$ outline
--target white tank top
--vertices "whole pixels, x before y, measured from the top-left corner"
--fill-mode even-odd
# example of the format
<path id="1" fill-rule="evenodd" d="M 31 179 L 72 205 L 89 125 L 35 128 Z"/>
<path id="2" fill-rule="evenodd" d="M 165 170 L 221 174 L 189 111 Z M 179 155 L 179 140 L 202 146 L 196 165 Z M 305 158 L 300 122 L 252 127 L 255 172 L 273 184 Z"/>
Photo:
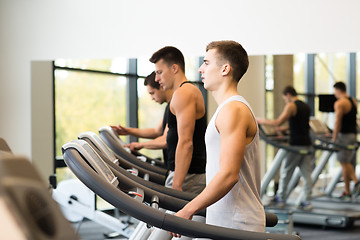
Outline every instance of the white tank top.
<path id="1" fill-rule="evenodd" d="M 244 157 L 239 174 L 239 180 L 229 192 L 220 200 L 207 208 L 206 219 L 206 223 L 209 224 L 237 229 L 252 231 L 265 231 L 265 215 L 260 196 L 260 191 L 261 183 L 259 141 L 259 133 L 257 128 L 257 132 L 252 142 L 246 146 Z M 219 112 L 224 105 L 232 101 L 239 101 L 246 105 L 250 110 L 253 116 L 254 115 L 249 105 L 243 97 L 239 95 L 234 95 L 219 105 L 216 111 L 208 125 L 205 136 L 207 154 L 206 177 L 207 185 L 216 175 L 220 168 L 219 162 L 220 158 L 220 135 L 215 126 L 215 121 Z"/>

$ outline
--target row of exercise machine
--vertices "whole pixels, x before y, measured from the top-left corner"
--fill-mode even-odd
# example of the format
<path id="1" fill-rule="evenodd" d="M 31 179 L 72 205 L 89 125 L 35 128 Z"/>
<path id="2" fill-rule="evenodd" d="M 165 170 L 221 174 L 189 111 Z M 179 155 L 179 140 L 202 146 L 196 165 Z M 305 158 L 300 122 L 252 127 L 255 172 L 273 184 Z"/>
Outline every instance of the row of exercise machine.
<path id="1" fill-rule="evenodd" d="M 178 211 L 188 202 L 194 198 L 194 194 L 179 191 L 164 187 L 167 171 L 165 166 L 161 161 L 139 154 L 135 155 L 123 147 L 124 144 L 111 128 L 106 126 L 99 129 L 99 136 L 92 132 L 81 133 L 77 139 L 65 144 L 62 148 L 64 159 L 67 165 L 76 176 L 87 188 L 76 180 L 61 184 L 57 188 L 52 190 L 52 196 L 62 208 L 63 215 L 54 202 L 49 199 L 45 193 L 48 190 L 36 171 L 26 159 L 13 156 L 6 142 L 0 139 L 0 153 L 1 163 L 0 186 L 1 206 L 10 209 L 15 222 L 26 221 L 26 228 L 19 230 L 26 239 L 79 239 L 63 216 L 64 213 L 68 220 L 77 221 L 78 217 L 90 219 L 132 240 L 147 239 L 172 239 L 166 231 L 177 232 L 188 238 L 231 239 L 300 239 L 299 236 L 288 234 L 266 233 L 243 231 L 209 225 L 204 223 L 205 211 L 201 211 L 192 221 L 173 216 L 172 213 Z M 288 203 L 284 210 L 292 211 L 293 222 L 335 227 L 350 227 L 354 221 L 360 218 L 360 201 L 357 197 L 349 201 L 343 201 L 334 197 L 334 190 L 337 184 L 341 179 L 341 170 L 335 173 L 321 195 L 315 196 L 311 199 L 313 210 L 300 210 L 294 207 L 303 199 L 303 193 L 298 194 L 296 200 L 289 197 L 299 182 L 300 174 L 298 169 L 293 175 L 288 185 L 286 194 Z M 332 154 L 341 149 L 347 149 L 355 154 L 359 146 L 335 144 L 330 141 L 331 131 L 325 124 L 313 118 L 310 122 L 315 151 L 321 151 L 321 155 L 311 175 L 314 186 L 325 168 Z M 270 167 L 263 178 L 261 186 L 261 195 L 265 198 L 267 188 L 279 169 L 282 161 L 288 153 L 295 153 L 299 158 L 312 153 L 308 149 L 294 148 L 287 144 L 287 138 L 278 136 L 273 130 L 260 125 L 260 135 L 263 140 L 279 149 Z M 95 209 L 94 201 L 90 200 L 94 193 L 99 196 L 124 213 L 141 221 L 134 230 L 129 228 L 129 224 Z M 274 206 L 268 205 L 266 216 L 266 226 L 270 228 L 275 226 L 278 222 Z M 39 208 L 39 201 L 47 206 Z M 8 179 L 15 179 L 10 185 Z M 70 185 L 72 190 L 67 192 Z M 151 226 L 156 227 L 153 232 Z"/>
<path id="2" fill-rule="evenodd" d="M 163 186 L 166 174 L 164 166 L 155 161 L 144 156 L 132 157 L 123 147 L 123 143 L 110 127 L 102 127 L 99 132 L 100 137 L 90 132 L 79 134 L 79 140 L 74 140 L 64 145 L 62 149 L 65 162 L 76 176 L 95 193 L 123 212 L 142 221 L 128 239 L 171 239 L 171 235 L 167 231 L 180 233 L 188 238 L 228 239 L 299 239 L 299 236 L 291 235 L 243 231 L 204 224 L 205 211 L 199 212 L 197 217 L 192 221 L 180 218 L 166 212 L 164 210 L 175 212 L 179 210 L 189 201 L 194 198 L 194 194 L 174 190 Z M 277 224 L 276 214 L 266 213 L 266 226 L 271 227 Z M 147 227 L 152 226 L 159 228 L 152 231 Z M 128 168 L 130 163 L 133 168 Z M 159 176 L 163 176 L 162 181 Z"/>
<path id="3" fill-rule="evenodd" d="M 165 176 L 162 164 L 144 156 L 130 157 L 125 164 L 125 160 L 116 153 L 126 154 L 118 137 L 113 133 L 110 127 L 101 128 L 100 136 L 104 137 L 102 141 L 95 133 L 88 132 L 79 135 L 79 140 L 75 140 L 65 144 L 62 148 L 65 162 L 79 180 L 95 193 L 118 209 L 127 214 L 142 221 L 134 231 L 126 231 L 126 224 L 120 222 L 113 225 L 113 230 L 119 231 L 130 239 L 172 239 L 167 231 L 178 232 L 185 236 L 184 239 L 195 238 L 222 239 L 260 239 L 301 239 L 297 236 L 291 235 L 245 231 L 213 226 L 204 223 L 205 211 L 201 211 L 193 220 L 188 220 L 177 217 L 164 211 L 177 211 L 196 196 L 192 194 L 178 191 L 163 186 L 164 177 L 161 182 L 158 175 Z M 64 207 L 74 206 L 78 214 L 85 213 L 84 205 L 75 193 L 69 196 L 66 202 L 58 200 L 67 195 L 59 193 L 59 188 L 51 190 L 54 198 L 58 204 L 50 197 L 49 190 L 35 169 L 27 159 L 15 156 L 8 150 L 0 149 L 0 162 L 1 166 L 0 181 L 0 197 L 6 200 L 4 208 L 10 210 L 4 221 L 8 222 L 12 219 L 13 227 L 6 239 L 17 235 L 19 239 L 79 239 L 74 230 L 61 212 L 59 206 Z M 93 211 L 85 216 L 91 219 L 97 219 L 108 227 L 110 216 L 106 217 L 98 211 Z M 277 224 L 276 214 L 266 213 L 266 226 L 271 228 Z M 118 149 L 114 151 L 109 151 L 112 147 L 104 144 L 106 139 L 118 144 Z M 130 163 L 136 165 L 136 168 L 122 167 Z M 151 226 L 158 228 L 152 231 Z M 10 232 L 8 227 L 4 233 Z M 158 172 L 150 171 L 149 167 Z"/>
<path id="4" fill-rule="evenodd" d="M 288 184 L 285 196 L 286 203 L 285 210 L 291 211 L 292 217 L 294 223 L 300 223 L 318 225 L 325 227 L 337 227 L 344 228 L 352 226 L 355 220 L 360 219 L 360 199 L 357 197 L 346 201 L 337 197 L 334 190 L 339 182 L 341 182 L 341 168 L 337 169 L 327 184 L 323 186 L 321 193 L 313 194 L 311 199 L 312 209 L 306 210 L 296 208 L 305 196 L 303 191 L 298 194 L 293 194 L 297 197 L 291 199 L 290 195 L 298 184 L 300 177 L 300 172 L 297 167 Z M 310 133 L 314 143 L 313 146 L 314 152 L 307 148 L 295 147 L 288 145 L 286 136 L 279 136 L 274 129 L 264 126 L 260 126 L 260 136 L 265 142 L 279 149 L 271 165 L 262 180 L 261 191 L 262 199 L 266 198 L 266 191 L 271 181 L 275 176 L 279 169 L 282 162 L 288 154 L 295 153 L 295 157 L 302 158 L 307 155 L 320 155 L 319 160 L 314 159 L 314 167 L 311 175 L 313 187 L 318 182 L 320 174 L 326 170 L 326 167 L 332 155 L 341 149 L 351 151 L 352 155 L 356 154 L 359 144 L 349 145 L 344 145 L 331 142 L 331 129 L 323 122 L 317 119 L 310 119 Z M 267 208 L 272 209 L 277 208 L 270 203 Z M 319 154 L 315 154 L 314 151 L 322 152 Z M 352 163 L 356 167 L 356 161 Z"/>

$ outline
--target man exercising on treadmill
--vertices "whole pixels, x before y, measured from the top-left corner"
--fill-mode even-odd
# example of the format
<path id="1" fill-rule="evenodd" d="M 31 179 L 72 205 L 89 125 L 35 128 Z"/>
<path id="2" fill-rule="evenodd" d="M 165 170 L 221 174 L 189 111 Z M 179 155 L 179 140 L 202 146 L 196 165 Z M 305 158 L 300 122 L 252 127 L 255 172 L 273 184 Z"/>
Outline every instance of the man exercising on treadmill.
<path id="1" fill-rule="evenodd" d="M 150 59 L 155 65 L 156 80 L 165 90 L 170 89 L 174 91 L 170 106 L 168 121 L 167 143 L 169 168 L 170 172 L 166 180 L 165 185 L 174 189 L 196 193 L 200 193 L 205 186 L 205 174 L 206 154 L 204 138 L 206 127 L 206 121 L 205 106 L 202 94 L 199 89 L 188 81 L 185 75 L 185 63 L 183 55 L 177 48 L 168 46 L 161 49 L 154 53 Z"/>
<path id="2" fill-rule="evenodd" d="M 167 121 L 169 110 L 169 104 L 172 97 L 173 91 L 169 89 L 165 90 L 160 87 L 159 83 L 155 81 L 155 72 L 153 72 L 145 78 L 144 83 L 146 87 L 149 94 L 154 101 L 160 104 L 167 103 L 167 105 L 165 109 L 163 118 L 156 128 L 150 128 L 144 129 L 125 127 L 120 125 L 116 126 L 111 126 L 114 131 L 119 135 L 130 135 L 142 138 L 148 138 L 153 140 L 145 142 L 132 142 L 124 147 L 129 147 L 131 151 L 139 150 L 143 148 L 150 149 L 163 149 L 163 157 L 166 167 L 168 158 L 167 153 L 166 137 L 168 128 L 167 125 Z"/>
<path id="3" fill-rule="evenodd" d="M 233 41 L 219 41 L 210 43 L 207 47 L 203 65 L 199 69 L 206 89 L 211 91 L 216 101 L 219 105 L 207 128 L 205 137 L 207 154 L 206 176 L 207 186 L 200 194 L 175 215 L 190 220 L 197 211 L 206 208 L 206 223 L 219 226 L 250 231 L 265 231 L 265 213 L 260 197 L 260 187 L 261 183 L 259 141 L 258 127 L 253 112 L 245 99 L 238 94 L 237 87 L 238 83 L 247 70 L 249 63 L 247 53 L 240 44 Z M 172 233 L 176 238 L 179 234 Z"/>
<path id="4" fill-rule="evenodd" d="M 290 145 L 297 147 L 297 146 L 304 147 L 308 146 L 310 149 L 312 144 L 309 133 L 309 129 L 310 107 L 305 103 L 298 99 L 296 90 L 293 87 L 289 86 L 283 90 L 283 98 L 286 103 L 284 110 L 277 119 L 273 120 L 262 119 L 262 118 L 257 119 L 258 123 L 261 124 L 276 126 L 278 127 L 287 121 L 289 121 L 290 133 Z M 277 206 L 281 207 L 285 206 L 285 197 L 287 190 L 287 185 L 296 167 L 298 166 L 304 179 L 304 186 L 305 198 L 298 207 L 304 210 L 311 210 L 313 205 L 309 202 L 311 195 L 312 186 L 311 171 L 312 171 L 311 167 L 312 155 L 307 155 L 302 158 L 296 158 L 293 153 L 289 153 L 286 158 L 282 162 L 280 172 L 279 189 L 274 200 Z"/>
<path id="5" fill-rule="evenodd" d="M 342 82 L 338 82 L 334 84 L 334 93 L 337 100 L 334 104 L 335 116 L 335 123 L 332 138 L 333 142 L 337 142 L 343 145 L 355 145 L 357 141 L 356 134 L 357 134 L 356 123 L 357 105 L 355 99 L 348 96 L 346 92 L 346 85 Z M 341 165 L 342 169 L 342 174 L 345 185 L 345 189 L 340 198 L 346 200 L 351 200 L 350 181 L 353 180 L 355 184 L 353 192 L 354 197 L 358 196 L 360 192 L 360 183 L 357 178 L 352 162 L 356 161 L 356 154 L 351 159 L 352 151 L 341 149 L 337 154 L 337 158 Z"/>

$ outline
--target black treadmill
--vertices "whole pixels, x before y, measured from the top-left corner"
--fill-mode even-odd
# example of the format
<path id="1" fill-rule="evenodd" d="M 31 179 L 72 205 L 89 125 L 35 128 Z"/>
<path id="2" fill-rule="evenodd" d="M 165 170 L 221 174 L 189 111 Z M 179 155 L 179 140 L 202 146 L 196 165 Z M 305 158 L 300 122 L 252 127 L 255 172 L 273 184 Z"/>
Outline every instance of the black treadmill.
<path id="1" fill-rule="evenodd" d="M 324 191 L 324 194 L 317 196 L 312 199 L 312 203 L 314 207 L 319 208 L 327 208 L 334 209 L 332 208 L 340 209 L 346 211 L 351 211 L 360 212 L 360 197 L 354 198 L 350 201 L 345 201 L 340 199 L 333 193 L 337 183 L 341 181 L 341 168 L 339 168 L 337 172 L 332 176 L 331 180 Z M 358 144 L 352 145 L 343 145 L 336 143 L 332 143 L 331 140 L 332 133 L 330 128 L 328 128 L 326 124 L 317 119 L 310 119 L 310 125 L 312 130 L 311 133 L 313 138 L 319 141 L 324 145 L 339 149 L 345 149 L 353 152 L 351 153 L 355 155 L 359 146 Z M 354 166 L 356 166 L 356 162 L 353 162 Z"/>
<path id="2" fill-rule="evenodd" d="M 360 212 L 355 211 L 351 211 L 344 209 L 340 209 L 335 205 L 325 208 L 322 206 L 317 208 L 317 204 L 313 204 L 313 209 L 309 211 L 303 210 L 296 208 L 298 201 L 291 201 L 291 199 L 287 199 L 289 204 L 282 208 L 277 208 L 271 204 L 265 207 L 268 209 L 283 210 L 292 211 L 292 219 L 294 223 L 298 223 L 315 225 L 319 225 L 325 227 L 333 227 L 346 228 L 352 226 L 354 221 L 360 218 Z M 280 168 L 281 163 L 288 151 L 298 151 L 299 157 L 303 154 L 311 154 L 304 150 L 293 148 L 286 143 L 286 138 L 282 137 L 274 136 L 273 130 L 269 129 L 264 130 L 264 127 L 260 126 L 260 137 L 267 143 L 279 148 L 277 155 L 276 155 L 272 165 L 265 175 L 262 182 L 262 188 L 261 192 L 265 193 L 266 189 L 264 189 L 275 175 L 276 171 Z M 288 185 L 287 196 L 289 196 L 291 192 L 296 186 L 300 175 L 299 171 L 295 171 Z M 315 149 L 332 152 L 336 151 L 336 149 L 320 145 L 314 145 Z M 317 166 L 312 175 L 313 182 L 316 182 L 317 178 L 314 173 L 322 169 L 323 166 Z"/>
<path id="3" fill-rule="evenodd" d="M 86 132 L 79 134 L 78 138 L 87 142 L 99 155 L 106 164 L 114 171 L 136 182 L 153 190 L 158 191 L 170 196 L 185 200 L 190 201 L 198 195 L 193 193 L 180 191 L 169 188 L 156 182 L 153 182 L 151 178 L 145 174 L 141 175 L 138 174 L 139 172 L 137 168 L 127 169 L 123 168 L 116 157 L 114 153 L 109 150 L 98 136 L 98 135 L 93 132 Z"/>
<path id="4" fill-rule="evenodd" d="M 300 239 L 298 236 L 290 235 L 253 232 L 237 230 L 209 225 L 180 218 L 162 212 L 156 209 L 158 207 L 175 207 L 174 198 L 166 196 L 160 193 L 150 190 L 145 187 L 141 188 L 132 181 L 128 181 L 128 179 L 116 174 L 109 168 L 104 163 L 100 157 L 85 141 L 79 140 L 65 144 L 62 148 L 65 162 L 77 177 L 87 186 L 98 195 L 125 213 L 151 225 L 168 231 L 177 232 L 183 235 L 191 237 L 218 239 L 226 240 L 235 239 L 280 239 L 278 240 L 287 239 Z M 144 200 L 148 205 L 142 204 Z M 93 151 L 92 156 L 88 153 Z"/>
<path id="5" fill-rule="evenodd" d="M 139 176 L 143 177 L 144 175 L 148 175 L 149 179 L 153 182 L 160 183 L 158 184 L 164 185 L 167 175 L 168 171 L 161 167 L 155 166 L 148 162 L 143 161 L 127 151 L 123 146 L 123 144 L 120 139 L 113 131 L 110 127 L 108 126 L 100 128 L 99 133 L 102 140 L 111 150 L 114 154 L 118 160 L 118 164 L 124 168 L 129 169 L 137 169 Z M 81 134 L 79 137 L 81 138 Z"/>

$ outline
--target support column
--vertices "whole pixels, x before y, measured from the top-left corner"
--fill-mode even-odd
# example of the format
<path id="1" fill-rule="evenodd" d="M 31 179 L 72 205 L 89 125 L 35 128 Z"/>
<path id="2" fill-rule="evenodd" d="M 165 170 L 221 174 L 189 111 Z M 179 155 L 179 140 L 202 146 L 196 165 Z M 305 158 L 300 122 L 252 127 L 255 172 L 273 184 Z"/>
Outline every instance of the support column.
<path id="1" fill-rule="evenodd" d="M 315 54 L 309 54 L 306 56 L 305 65 L 305 80 L 305 93 L 309 94 L 307 98 L 306 97 L 306 101 L 310 107 L 312 112 L 311 111 L 311 116 L 314 116 L 314 112 L 315 106 L 314 102 L 315 88 Z"/>
<path id="2" fill-rule="evenodd" d="M 347 91 L 350 96 L 356 98 L 356 53 L 349 53 L 347 57 L 347 84 L 346 82 L 347 87 Z"/>
<path id="3" fill-rule="evenodd" d="M 273 56 L 274 74 L 274 87 L 273 91 L 274 97 L 274 118 L 277 118 L 282 112 L 284 108 L 285 104 L 285 103 L 282 97 L 282 93 L 283 89 L 287 86 L 293 86 L 293 55 L 275 55 Z"/>

